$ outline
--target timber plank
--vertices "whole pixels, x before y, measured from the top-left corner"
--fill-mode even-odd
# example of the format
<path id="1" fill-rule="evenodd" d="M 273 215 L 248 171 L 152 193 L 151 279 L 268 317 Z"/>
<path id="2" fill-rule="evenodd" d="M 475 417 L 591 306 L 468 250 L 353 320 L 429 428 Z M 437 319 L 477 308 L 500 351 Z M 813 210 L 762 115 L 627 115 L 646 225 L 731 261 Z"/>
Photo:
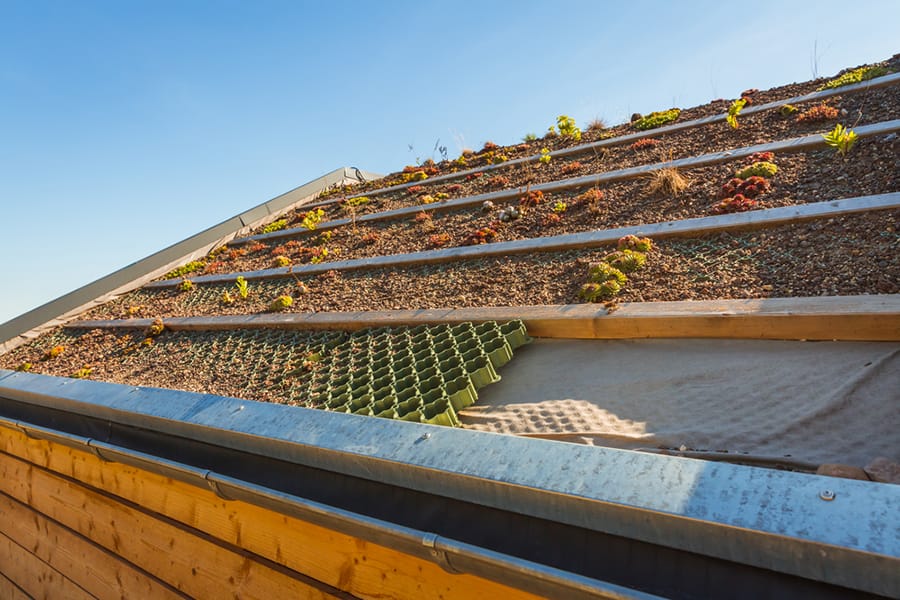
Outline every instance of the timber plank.
<path id="1" fill-rule="evenodd" d="M 19 431 L 0 427 L 0 450 L 65 476 L 75 478 L 87 485 L 100 487 L 110 493 L 210 535 L 230 543 L 361 598 L 442 598 L 446 600 L 464 600 L 472 598 L 501 598 L 513 600 L 535 600 L 535 595 L 468 574 L 450 574 L 435 564 L 401 552 L 241 501 L 225 501 L 208 490 L 127 465 L 102 461 L 95 456 L 57 443 L 29 438 Z"/>
<path id="2" fill-rule="evenodd" d="M 6 516 L 0 527 L 3 533 L 20 545 L 29 549 L 36 556 L 93 595 L 102 598 L 174 599 L 187 597 L 172 589 L 109 552 L 90 542 L 85 538 L 48 519 L 36 511 L 4 494 L 0 494 L 0 513 Z"/>
<path id="3" fill-rule="evenodd" d="M 313 586 L 288 572 L 264 564 L 249 554 L 234 552 L 199 533 L 152 516 L 106 495 L 99 493 L 7 454 L 0 454 L 0 491 L 29 506 L 151 573 L 189 596 L 201 598 L 220 598 L 224 594 L 232 594 L 240 598 L 266 600 L 283 597 L 317 599 L 331 599 L 340 597 Z M 164 499 L 166 489 L 159 489 Z"/>
<path id="4" fill-rule="evenodd" d="M 1 573 L 0 574 L 0 598 L 8 600 L 33 600 L 32 596 L 26 594 L 24 590 Z"/>
<path id="5" fill-rule="evenodd" d="M 728 231 L 756 229 L 880 210 L 900 208 L 900 192 L 889 193 L 735 213 L 560 235 L 523 239 L 472 246 L 464 246 L 416 252 L 252 271 L 197 276 L 190 279 L 196 284 L 233 282 L 239 275 L 251 280 L 280 278 L 299 275 L 311 275 L 333 270 L 344 271 L 437 264 L 466 260 L 525 253 L 559 251 L 598 247 L 613 244 L 624 235 L 650 236 L 657 239 L 706 235 Z M 174 287 L 181 282 L 177 279 L 153 281 L 145 285 L 143 289 L 152 289 Z"/>
<path id="6" fill-rule="evenodd" d="M 0 572 L 11 578 L 10 580 L 15 586 L 19 587 L 26 597 L 31 597 L 37 600 L 55 600 L 59 599 L 74 600 L 91 600 L 96 597 L 87 592 L 58 571 L 2 533 L 0 533 Z"/>
<path id="7" fill-rule="evenodd" d="M 191 331 L 275 328 L 306 330 L 335 329 L 344 330 L 473 322 L 523 320 L 530 335 L 537 337 L 576 339 L 682 338 L 726 338 L 891 341 L 900 340 L 900 295 L 877 295 L 621 303 L 610 309 L 598 304 L 552 305 L 510 307 L 479 307 L 452 309 L 254 315 L 250 318 L 220 317 L 185 317 L 164 319 L 165 327 L 173 331 Z M 142 328 L 147 326 L 136 320 L 73 321 L 68 328 Z"/>

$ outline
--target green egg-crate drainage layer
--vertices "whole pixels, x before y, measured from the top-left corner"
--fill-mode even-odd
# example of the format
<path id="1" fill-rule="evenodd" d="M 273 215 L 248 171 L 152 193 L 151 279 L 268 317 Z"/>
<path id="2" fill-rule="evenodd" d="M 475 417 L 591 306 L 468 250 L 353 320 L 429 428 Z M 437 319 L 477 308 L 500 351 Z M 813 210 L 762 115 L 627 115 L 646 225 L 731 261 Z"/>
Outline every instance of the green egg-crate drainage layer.
<path id="1" fill-rule="evenodd" d="M 35 372 L 69 375 L 44 368 L 54 364 L 36 359 L 55 345 L 65 346 L 67 358 L 80 351 L 82 336 L 105 336 L 105 351 L 77 357 L 78 363 L 108 368 L 106 372 L 96 372 L 97 378 L 126 384 L 176 388 L 362 415 L 454 426 L 459 425 L 457 412 L 477 401 L 477 390 L 500 379 L 497 370 L 509 361 L 517 348 L 531 341 L 521 320 L 502 323 L 492 322 L 368 329 L 353 332 L 264 329 L 189 331 L 167 331 L 146 345 L 125 331 L 61 329 L 24 351 L 23 359 L 35 361 Z"/>
<path id="2" fill-rule="evenodd" d="M 309 391 L 311 402 L 328 410 L 418 422 L 455 426 L 459 424 L 457 412 L 477 401 L 477 390 L 500 379 L 497 370 L 511 360 L 514 350 L 530 340 L 521 321 L 499 324 L 492 321 L 474 325 L 470 323 L 392 329 L 386 328 L 364 330 L 323 346 L 320 354 L 314 353 L 313 357 L 320 365 L 307 364 L 307 368 L 316 368 L 316 378 Z"/>

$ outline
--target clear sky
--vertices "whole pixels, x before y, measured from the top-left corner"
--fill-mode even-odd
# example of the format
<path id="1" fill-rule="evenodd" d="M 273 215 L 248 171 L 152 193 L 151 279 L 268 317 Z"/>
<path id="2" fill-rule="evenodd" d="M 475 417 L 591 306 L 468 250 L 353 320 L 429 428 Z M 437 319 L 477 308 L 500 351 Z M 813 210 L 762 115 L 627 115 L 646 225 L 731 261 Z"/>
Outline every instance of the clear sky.
<path id="1" fill-rule="evenodd" d="M 129 0 L 92 1 L 0 0 L 0 270 L 0 323 L 331 170 L 347 165 L 385 174 L 431 156 L 438 140 L 454 158 L 463 147 L 479 148 L 486 140 L 512 144 L 531 131 L 540 135 L 563 113 L 583 124 L 596 117 L 616 125 L 632 113 L 698 105 L 717 97 L 733 98 L 748 87 L 765 88 L 832 74 L 845 67 L 886 59 L 900 51 L 900 0 L 720 2 L 494 1 L 414 2 Z"/>

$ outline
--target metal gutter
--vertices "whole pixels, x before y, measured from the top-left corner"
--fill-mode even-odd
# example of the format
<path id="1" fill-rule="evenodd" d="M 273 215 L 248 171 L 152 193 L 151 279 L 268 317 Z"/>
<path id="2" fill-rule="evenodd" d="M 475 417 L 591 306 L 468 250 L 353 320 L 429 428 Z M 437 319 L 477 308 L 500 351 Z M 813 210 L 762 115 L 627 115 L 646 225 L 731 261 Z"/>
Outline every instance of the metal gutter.
<path id="1" fill-rule="evenodd" d="M 208 395 L 0 371 L 0 398 L 155 432 L 413 490 L 697 554 L 890 597 L 900 597 L 900 486 L 894 486 L 596 447 L 360 417 Z"/>
<path id="2" fill-rule="evenodd" d="M 747 157 L 758 152 L 796 153 L 826 148 L 827 144 L 820 133 L 807 136 L 760 144 L 664 162 L 643 165 L 543 183 L 529 186 L 530 191 L 552 192 L 618 182 L 637 178 L 665 168 L 693 169 L 719 164 Z M 522 195 L 524 188 L 514 188 L 453 199 L 442 202 L 412 205 L 386 211 L 362 215 L 353 219 L 338 219 L 320 224 L 313 232 L 317 233 L 354 223 L 359 224 L 411 217 L 420 212 L 444 212 L 481 205 L 485 201 L 499 202 L 515 199 Z M 314 233 L 302 228 L 292 228 L 269 233 L 244 237 L 235 240 L 229 245 L 236 245 L 257 241 L 270 240 L 309 235 Z M 854 129 L 860 139 L 900 131 L 900 118 L 859 127 Z"/>
<path id="3" fill-rule="evenodd" d="M 530 238 L 472 246 L 463 246 L 398 254 L 284 267 L 222 274 L 203 275 L 190 278 L 194 284 L 233 282 L 238 275 L 251 280 L 317 274 L 332 270 L 346 271 L 445 263 L 463 260 L 534 252 L 557 251 L 596 247 L 613 244 L 621 237 L 630 234 L 662 238 L 714 233 L 726 231 L 778 225 L 900 207 L 900 191 L 882 194 L 817 202 L 744 212 L 671 221 L 534 238 Z M 180 279 L 153 281 L 145 285 L 144 289 L 158 289 L 178 286 Z"/>
<path id="4" fill-rule="evenodd" d="M 49 302 L 0 325 L 0 355 L 37 335 L 48 325 L 54 326 L 92 306 L 117 295 L 134 289 L 178 264 L 204 255 L 211 249 L 222 244 L 240 234 L 251 230 L 298 204 L 315 198 L 318 194 L 331 186 L 349 181 L 357 181 L 359 177 L 375 177 L 375 175 L 362 172 L 357 169 L 344 167 L 331 172 L 239 214 L 186 239 Z"/>
<path id="5" fill-rule="evenodd" d="M 94 454 L 103 460 L 125 464 L 212 491 L 224 499 L 243 501 L 374 543 L 388 547 L 434 563 L 451 572 L 467 573 L 546 596 L 579 599 L 601 598 L 612 600 L 652 600 L 659 597 L 477 547 L 428 532 L 416 530 L 312 501 L 189 465 L 85 437 L 0 417 L 0 426 L 25 433 L 28 437 L 50 441 Z"/>
<path id="6" fill-rule="evenodd" d="M 598 149 L 622 145 L 642 139 L 661 136 L 709 124 L 725 122 L 727 113 L 718 114 L 648 130 L 633 133 L 561 149 L 551 152 L 550 157 L 560 157 L 583 154 Z M 759 105 L 751 105 L 741 111 L 741 117 L 765 111 L 777 109 L 786 104 L 796 104 L 827 99 L 833 97 L 853 94 L 890 86 L 900 82 L 900 73 L 895 73 L 855 84 L 827 90 L 819 91 Z M 472 168 L 429 178 L 424 184 L 441 182 L 461 178 L 468 174 L 480 171 L 485 172 L 531 162 L 537 162 L 542 155 L 537 154 L 507 161 L 503 163 Z M 348 198 L 363 196 L 374 196 L 401 190 L 424 183 L 415 181 L 348 196 Z M 339 202 L 335 199 L 315 203 L 310 206 L 322 206 Z"/>

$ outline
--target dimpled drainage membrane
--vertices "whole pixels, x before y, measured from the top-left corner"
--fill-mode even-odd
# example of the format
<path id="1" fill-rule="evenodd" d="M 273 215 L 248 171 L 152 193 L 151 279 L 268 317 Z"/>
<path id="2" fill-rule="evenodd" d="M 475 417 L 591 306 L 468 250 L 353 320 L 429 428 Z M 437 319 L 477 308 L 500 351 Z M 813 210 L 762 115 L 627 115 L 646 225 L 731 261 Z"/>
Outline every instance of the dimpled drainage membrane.
<path id="1" fill-rule="evenodd" d="M 195 390 L 349 413 L 452 426 L 460 425 L 456 412 L 476 402 L 478 389 L 500 380 L 497 370 L 510 360 L 515 349 L 531 341 L 521 320 L 502 323 L 493 322 L 369 329 L 353 332 L 327 331 L 314 332 L 279 329 L 254 329 L 227 331 L 166 331 L 151 344 L 127 352 L 125 344 L 132 336 L 124 334 L 103 359 L 129 365 L 128 373 L 115 379 L 122 383 L 179 388 L 189 378 Z M 65 345 L 75 352 L 78 337 L 90 332 L 83 330 L 61 330 L 48 343 Z"/>

